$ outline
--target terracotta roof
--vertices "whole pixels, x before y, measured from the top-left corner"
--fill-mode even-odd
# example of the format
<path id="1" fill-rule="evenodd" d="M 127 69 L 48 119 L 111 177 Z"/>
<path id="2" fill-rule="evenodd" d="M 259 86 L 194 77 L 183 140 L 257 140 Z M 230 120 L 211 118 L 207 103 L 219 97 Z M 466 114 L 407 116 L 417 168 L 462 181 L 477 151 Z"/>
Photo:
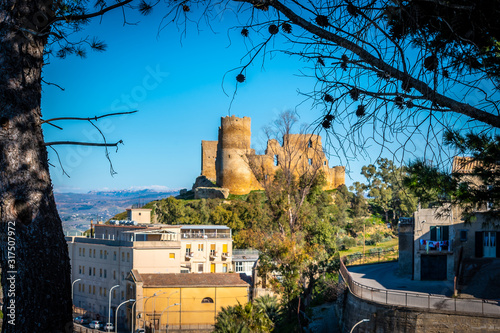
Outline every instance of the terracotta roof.
<path id="1" fill-rule="evenodd" d="M 475 160 L 471 157 L 463 157 L 455 156 L 453 159 L 452 172 L 455 173 L 473 173 L 475 168 L 482 165 L 479 161 Z"/>
<path id="2" fill-rule="evenodd" d="M 143 283 L 143 287 L 212 287 L 216 286 L 235 287 L 246 287 L 250 286 L 249 282 L 245 281 L 246 275 L 244 274 L 230 273 L 199 273 L 201 274 L 193 273 L 166 273 L 162 274 L 140 274 L 140 277 Z"/>
<path id="3" fill-rule="evenodd" d="M 475 172 L 475 168 L 480 168 L 483 166 L 482 162 L 475 159 L 471 157 L 463 157 L 455 156 L 453 159 L 452 172 L 455 173 L 473 174 Z M 494 168 L 498 170 L 499 166 L 497 161 L 497 164 L 489 165 L 488 164 L 486 168 L 494 171 Z"/>

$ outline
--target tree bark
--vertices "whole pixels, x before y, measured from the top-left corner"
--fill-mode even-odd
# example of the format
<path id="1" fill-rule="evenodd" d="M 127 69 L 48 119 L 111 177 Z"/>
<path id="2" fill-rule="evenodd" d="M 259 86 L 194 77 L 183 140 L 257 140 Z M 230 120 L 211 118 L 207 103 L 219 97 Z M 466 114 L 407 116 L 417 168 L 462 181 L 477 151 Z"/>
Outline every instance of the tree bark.
<path id="1" fill-rule="evenodd" d="M 43 18 L 50 12 L 52 1 L 10 0 L 0 2 L 0 229 L 2 239 L 0 249 L 4 303 L 3 307 L 4 319 L 2 332 L 30 333 L 39 332 L 72 332 L 72 311 L 70 265 L 67 246 L 53 195 L 48 165 L 48 158 L 41 126 L 41 80 L 44 50 L 47 42 L 47 34 L 42 33 Z"/>

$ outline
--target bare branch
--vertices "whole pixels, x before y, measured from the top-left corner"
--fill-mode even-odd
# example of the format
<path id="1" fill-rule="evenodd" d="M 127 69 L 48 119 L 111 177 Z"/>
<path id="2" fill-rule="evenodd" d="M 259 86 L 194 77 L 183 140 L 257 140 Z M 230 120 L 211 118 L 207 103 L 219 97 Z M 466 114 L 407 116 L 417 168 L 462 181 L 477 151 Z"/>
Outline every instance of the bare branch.
<path id="1" fill-rule="evenodd" d="M 117 141 L 119 142 L 113 143 L 89 143 L 85 142 L 69 141 L 60 141 L 48 142 L 44 143 L 44 146 L 65 145 L 73 145 L 88 146 L 109 147 L 117 147 L 119 143 L 120 144 L 124 144 L 122 140 Z"/>
<path id="2" fill-rule="evenodd" d="M 43 121 L 42 120 L 42 124 L 45 123 L 49 123 L 54 121 L 65 120 L 70 120 L 89 121 L 94 120 L 96 121 L 100 119 L 105 117 L 121 115 L 132 114 L 138 112 L 137 110 L 133 110 L 135 111 L 123 112 L 106 114 L 104 115 L 87 118 L 75 117 L 62 117 L 54 118 Z"/>

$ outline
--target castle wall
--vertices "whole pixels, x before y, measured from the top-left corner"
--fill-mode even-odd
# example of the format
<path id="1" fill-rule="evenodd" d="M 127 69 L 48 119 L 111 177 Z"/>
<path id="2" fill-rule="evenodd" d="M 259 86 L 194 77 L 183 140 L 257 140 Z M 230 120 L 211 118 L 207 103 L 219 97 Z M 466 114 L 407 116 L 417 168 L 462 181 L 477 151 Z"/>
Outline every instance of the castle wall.
<path id="1" fill-rule="evenodd" d="M 333 189 L 345 183 L 345 167 L 341 166 L 330 168 L 321 143 L 321 136 L 312 134 L 288 134 L 283 137 L 283 146 L 275 139 L 269 139 L 265 155 L 256 155 L 254 150 L 250 148 L 251 138 L 251 119 L 247 117 L 240 118 L 232 116 L 221 118 L 221 125 L 219 131 L 218 141 L 202 141 L 202 174 L 209 179 L 216 180 L 217 186 L 229 189 L 230 193 L 238 195 L 246 194 L 253 190 L 259 190 L 263 188 L 250 168 L 250 164 L 256 165 L 263 174 L 274 175 L 275 171 L 286 165 L 292 168 L 295 175 L 299 175 L 320 169 L 324 172 L 326 179 L 325 190 Z"/>
<path id="2" fill-rule="evenodd" d="M 205 176 L 208 179 L 212 181 L 216 181 L 216 168 L 215 164 L 217 153 L 217 149 L 218 141 L 208 141 L 202 140 L 201 146 L 202 146 L 201 170 L 201 175 Z"/>

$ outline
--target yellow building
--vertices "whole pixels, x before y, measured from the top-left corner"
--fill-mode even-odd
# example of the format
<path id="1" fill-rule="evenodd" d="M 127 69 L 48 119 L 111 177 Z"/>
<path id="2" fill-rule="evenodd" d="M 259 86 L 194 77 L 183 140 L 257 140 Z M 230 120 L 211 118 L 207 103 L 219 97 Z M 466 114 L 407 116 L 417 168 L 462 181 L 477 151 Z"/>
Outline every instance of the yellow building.
<path id="1" fill-rule="evenodd" d="M 168 324 L 169 330 L 198 330 L 210 332 L 213 328 L 217 314 L 222 307 L 233 306 L 239 303 L 244 304 L 249 301 L 249 291 L 250 285 L 245 274 L 228 273 L 174 274 L 142 274 L 137 270 L 133 269 L 127 279 L 127 298 L 137 300 L 134 306 L 128 305 L 127 310 L 128 326 L 132 325 L 132 318 L 134 329 L 148 327 L 156 332 L 166 332 Z"/>

